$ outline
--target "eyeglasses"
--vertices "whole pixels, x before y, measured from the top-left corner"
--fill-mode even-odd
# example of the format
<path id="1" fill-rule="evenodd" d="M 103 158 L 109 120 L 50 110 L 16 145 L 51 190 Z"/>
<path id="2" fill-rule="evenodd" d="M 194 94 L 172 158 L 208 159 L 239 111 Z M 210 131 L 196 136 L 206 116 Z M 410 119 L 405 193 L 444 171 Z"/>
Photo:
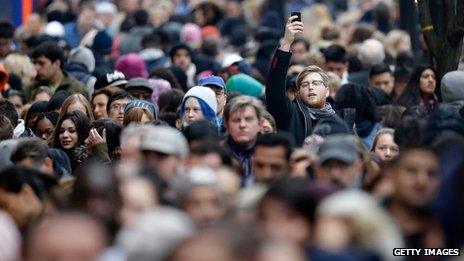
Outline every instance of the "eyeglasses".
<path id="1" fill-rule="evenodd" d="M 127 104 L 127 103 L 123 104 L 113 104 L 110 106 L 110 110 L 115 111 L 121 111 L 119 110 L 124 109 Z"/>
<path id="2" fill-rule="evenodd" d="M 324 82 L 325 81 L 319 80 L 314 80 L 310 82 L 306 81 L 301 83 L 300 87 L 303 88 L 309 88 L 310 86 L 311 85 L 316 87 L 320 87 L 325 85 Z"/>

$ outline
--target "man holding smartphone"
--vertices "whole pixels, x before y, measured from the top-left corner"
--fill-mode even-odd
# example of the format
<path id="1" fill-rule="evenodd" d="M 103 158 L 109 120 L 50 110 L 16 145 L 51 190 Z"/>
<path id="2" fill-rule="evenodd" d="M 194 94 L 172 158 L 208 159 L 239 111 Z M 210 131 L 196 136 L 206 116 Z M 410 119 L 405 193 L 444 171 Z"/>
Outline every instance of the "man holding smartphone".
<path id="1" fill-rule="evenodd" d="M 320 119 L 334 117 L 338 117 L 330 104 L 325 101 L 329 95 L 328 82 L 329 78 L 325 71 L 319 67 L 314 65 L 306 67 L 298 76 L 296 83 L 297 87 L 297 93 L 295 101 L 291 101 L 287 98 L 285 90 L 285 84 L 286 76 L 292 54 L 290 50 L 291 46 L 295 39 L 295 35 L 303 33 L 303 24 L 299 15 L 293 15 L 288 20 L 286 24 L 284 37 L 282 39 L 279 47 L 276 51 L 271 61 L 271 65 L 267 79 L 266 86 L 266 101 L 269 112 L 274 116 L 276 123 L 278 129 L 288 131 L 293 134 L 298 145 L 302 144 L 305 138 L 311 134 L 314 127 Z"/>

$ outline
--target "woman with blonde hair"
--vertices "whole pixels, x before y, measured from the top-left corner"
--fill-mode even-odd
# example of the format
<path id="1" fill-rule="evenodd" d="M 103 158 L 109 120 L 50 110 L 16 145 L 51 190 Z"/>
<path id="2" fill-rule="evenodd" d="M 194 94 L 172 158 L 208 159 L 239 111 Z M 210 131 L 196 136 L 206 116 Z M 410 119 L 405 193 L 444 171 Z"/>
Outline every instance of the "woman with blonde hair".
<path id="1" fill-rule="evenodd" d="M 90 123 L 94 121 L 94 117 L 93 113 L 92 108 L 88 100 L 82 94 L 76 93 L 77 94 L 73 94 L 67 98 L 66 99 L 63 103 L 60 113 L 60 118 L 61 118 L 67 113 L 78 110 L 86 114 L 86 116 L 90 119 Z"/>
<path id="2" fill-rule="evenodd" d="M 22 86 L 27 87 L 31 86 L 37 73 L 36 69 L 35 69 L 34 65 L 28 56 L 16 53 L 12 53 L 7 56 L 3 62 L 5 68 L 9 74 L 14 74 L 21 78 Z"/>
<path id="3" fill-rule="evenodd" d="M 396 58 L 399 53 L 411 53 L 411 42 L 409 34 L 407 32 L 400 30 L 391 30 L 387 35 L 385 39 L 385 47 L 387 52 L 394 58 Z"/>

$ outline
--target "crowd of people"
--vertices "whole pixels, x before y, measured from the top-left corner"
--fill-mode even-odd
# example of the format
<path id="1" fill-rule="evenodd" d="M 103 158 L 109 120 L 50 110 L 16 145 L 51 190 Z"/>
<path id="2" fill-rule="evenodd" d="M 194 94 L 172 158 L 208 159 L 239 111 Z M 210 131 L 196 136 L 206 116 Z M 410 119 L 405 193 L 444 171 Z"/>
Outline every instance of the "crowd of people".
<path id="1" fill-rule="evenodd" d="M 279 1 L 251 0 L 182 1 L 178 0 L 50 0 L 41 2 L 26 24 L 15 26 L 9 21 L 0 21 L 0 260 L 394 260 L 393 248 L 462 248 L 464 244 L 464 198 L 462 192 L 464 168 L 464 71 L 457 70 L 438 75 L 425 44 L 414 48 L 407 32 L 398 29 L 398 0 L 323 1 L 297 0 L 284 2 L 280 9 L 274 5 Z M 291 11 L 301 11 L 301 19 L 290 15 Z"/>

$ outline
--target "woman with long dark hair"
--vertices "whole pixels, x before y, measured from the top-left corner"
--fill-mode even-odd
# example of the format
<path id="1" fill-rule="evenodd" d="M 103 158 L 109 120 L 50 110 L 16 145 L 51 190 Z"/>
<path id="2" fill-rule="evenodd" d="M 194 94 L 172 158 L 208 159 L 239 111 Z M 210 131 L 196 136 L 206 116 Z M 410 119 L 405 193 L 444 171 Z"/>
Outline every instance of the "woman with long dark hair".
<path id="1" fill-rule="evenodd" d="M 429 111 L 435 108 L 438 103 L 438 98 L 436 94 L 437 88 L 436 89 L 437 83 L 437 74 L 434 68 L 430 66 L 426 65 L 416 67 L 410 78 L 405 91 L 398 99 L 398 104 L 409 108 L 409 107 L 418 105 L 419 106 L 425 108 Z"/>
<path id="2" fill-rule="evenodd" d="M 54 135 L 53 144 L 54 148 L 60 149 L 66 152 L 70 160 L 73 171 L 78 167 L 79 167 L 86 163 L 88 156 L 86 152 L 84 142 L 87 137 L 89 126 L 89 118 L 81 111 L 77 110 L 65 114 L 64 116 L 59 119 Z"/>

